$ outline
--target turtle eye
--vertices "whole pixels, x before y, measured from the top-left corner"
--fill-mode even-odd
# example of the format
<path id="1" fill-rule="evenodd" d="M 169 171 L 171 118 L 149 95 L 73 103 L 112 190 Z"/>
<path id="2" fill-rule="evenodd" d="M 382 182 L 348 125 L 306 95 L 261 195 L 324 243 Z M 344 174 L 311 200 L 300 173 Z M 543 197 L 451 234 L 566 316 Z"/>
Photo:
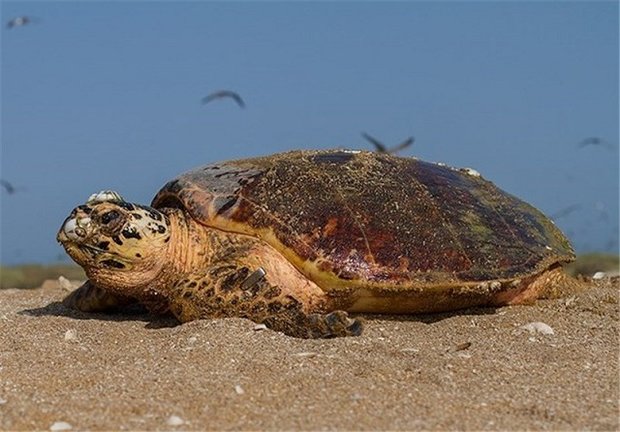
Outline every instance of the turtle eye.
<path id="1" fill-rule="evenodd" d="M 100 220 L 102 224 L 106 225 L 112 221 L 117 219 L 120 215 L 116 210 L 112 210 L 105 213 L 101 216 Z"/>

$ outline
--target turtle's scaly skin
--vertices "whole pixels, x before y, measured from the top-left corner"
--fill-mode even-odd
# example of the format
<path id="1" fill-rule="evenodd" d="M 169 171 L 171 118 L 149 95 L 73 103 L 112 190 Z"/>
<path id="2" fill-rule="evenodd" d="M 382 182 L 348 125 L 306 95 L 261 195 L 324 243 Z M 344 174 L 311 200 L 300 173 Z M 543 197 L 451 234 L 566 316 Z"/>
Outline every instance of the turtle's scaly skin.
<path id="1" fill-rule="evenodd" d="M 570 281 L 559 265 L 575 258 L 569 243 L 559 230 L 538 210 L 501 190 L 472 170 L 460 170 L 412 159 L 368 152 L 325 151 L 284 153 L 266 157 L 213 164 L 189 172 L 168 183 L 155 197 L 151 208 L 126 202 L 112 192 L 97 196 L 73 211 L 59 232 L 59 239 L 73 258 L 84 267 L 90 281 L 67 299 L 66 304 L 84 310 L 100 310 L 136 299 L 156 312 L 172 311 L 182 322 L 205 317 L 243 316 L 294 336 L 309 337 L 341 336 L 361 333 L 361 322 L 348 319 L 345 311 L 401 313 L 450 310 L 479 305 L 497 305 L 527 302 Z"/>

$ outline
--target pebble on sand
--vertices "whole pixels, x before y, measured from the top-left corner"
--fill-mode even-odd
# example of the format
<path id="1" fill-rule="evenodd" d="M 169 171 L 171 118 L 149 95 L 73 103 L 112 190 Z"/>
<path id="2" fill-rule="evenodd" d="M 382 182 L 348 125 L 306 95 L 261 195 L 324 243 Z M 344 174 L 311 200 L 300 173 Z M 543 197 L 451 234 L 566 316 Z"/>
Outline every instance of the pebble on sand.
<path id="1" fill-rule="evenodd" d="M 74 329 L 70 329 L 65 332 L 64 339 L 66 341 L 76 341 L 77 339 L 77 331 Z"/>
<path id="2" fill-rule="evenodd" d="M 535 333 L 539 333 L 547 335 L 554 335 L 554 330 L 548 325 L 542 322 L 532 322 L 527 324 L 520 327 L 521 328 L 528 331 L 532 334 Z"/>
<path id="3" fill-rule="evenodd" d="M 297 353 L 294 355 L 298 357 L 309 358 L 314 357 L 318 355 L 316 352 L 299 352 L 301 353 Z"/>
<path id="4" fill-rule="evenodd" d="M 245 393 L 244 389 L 239 385 L 236 385 L 235 388 L 235 392 L 239 395 L 241 395 Z"/>
<path id="5" fill-rule="evenodd" d="M 471 347 L 472 343 L 470 342 L 465 342 L 456 345 L 448 349 L 447 350 L 448 353 L 452 353 L 460 351 L 466 350 Z"/>
<path id="6" fill-rule="evenodd" d="M 185 423 L 183 419 L 178 416 L 174 415 L 172 415 L 166 420 L 167 425 L 172 426 L 179 426 L 184 424 Z"/>
<path id="7" fill-rule="evenodd" d="M 70 430 L 72 429 L 72 425 L 66 422 L 62 421 L 58 422 L 54 422 L 50 427 L 50 431 L 63 431 Z"/>
<path id="8" fill-rule="evenodd" d="M 58 283 L 60 288 L 65 291 L 72 291 L 74 288 L 72 284 L 68 279 L 61 275 L 58 279 Z"/>

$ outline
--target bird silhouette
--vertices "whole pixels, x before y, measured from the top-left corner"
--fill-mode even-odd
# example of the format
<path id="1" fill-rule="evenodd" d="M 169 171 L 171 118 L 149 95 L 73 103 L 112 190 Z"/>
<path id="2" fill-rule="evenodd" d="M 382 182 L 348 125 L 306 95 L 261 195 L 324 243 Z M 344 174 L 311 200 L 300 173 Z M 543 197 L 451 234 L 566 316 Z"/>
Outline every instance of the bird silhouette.
<path id="1" fill-rule="evenodd" d="M 386 147 L 385 145 L 375 138 L 364 132 L 361 133 L 363 139 L 364 138 L 376 147 L 377 152 L 382 153 L 394 154 L 412 145 L 414 141 L 414 137 L 410 137 L 398 145 L 390 148 Z"/>
<path id="2" fill-rule="evenodd" d="M 602 138 L 598 137 L 589 137 L 584 139 L 578 144 L 578 148 L 583 148 L 589 146 L 601 146 L 611 151 L 615 150 L 613 145 Z"/>
<path id="3" fill-rule="evenodd" d="M 10 196 L 16 192 L 16 188 L 9 182 L 5 180 L 1 179 L 0 180 L 0 184 L 6 191 Z"/>
<path id="4" fill-rule="evenodd" d="M 7 28 L 10 29 L 27 25 L 33 22 L 33 18 L 26 16 L 19 16 L 13 18 L 7 22 Z"/>
<path id="5" fill-rule="evenodd" d="M 202 104 L 206 104 L 214 100 L 218 99 L 227 98 L 231 98 L 238 104 L 240 108 L 245 108 L 245 103 L 238 93 L 230 90 L 220 90 L 210 94 L 206 96 L 202 99 Z"/>

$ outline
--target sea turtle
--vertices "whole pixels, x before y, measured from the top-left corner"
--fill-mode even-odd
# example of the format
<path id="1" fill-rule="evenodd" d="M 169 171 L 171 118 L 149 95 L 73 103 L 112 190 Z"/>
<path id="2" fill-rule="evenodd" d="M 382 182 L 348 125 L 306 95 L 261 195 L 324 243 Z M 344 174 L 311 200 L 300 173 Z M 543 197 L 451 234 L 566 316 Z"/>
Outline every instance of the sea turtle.
<path id="1" fill-rule="evenodd" d="M 349 318 L 347 312 L 397 314 L 446 311 L 476 306 L 495 306 L 530 302 L 545 292 L 571 282 L 560 265 L 575 259 L 570 243 L 551 221 L 532 206 L 503 191 L 471 169 L 458 169 L 414 159 L 367 151 L 333 150 L 329 151 L 297 151 L 207 165 L 185 173 L 163 186 L 149 207 L 124 201 L 117 192 L 102 191 L 72 211 L 61 227 L 57 237 L 71 257 L 84 268 L 89 280 L 65 299 L 65 305 L 84 311 L 102 311 L 137 300 L 153 312 L 171 312 L 181 322 L 214 317 L 244 317 L 290 335 L 305 338 L 357 335 L 362 332 L 362 320 Z"/>

